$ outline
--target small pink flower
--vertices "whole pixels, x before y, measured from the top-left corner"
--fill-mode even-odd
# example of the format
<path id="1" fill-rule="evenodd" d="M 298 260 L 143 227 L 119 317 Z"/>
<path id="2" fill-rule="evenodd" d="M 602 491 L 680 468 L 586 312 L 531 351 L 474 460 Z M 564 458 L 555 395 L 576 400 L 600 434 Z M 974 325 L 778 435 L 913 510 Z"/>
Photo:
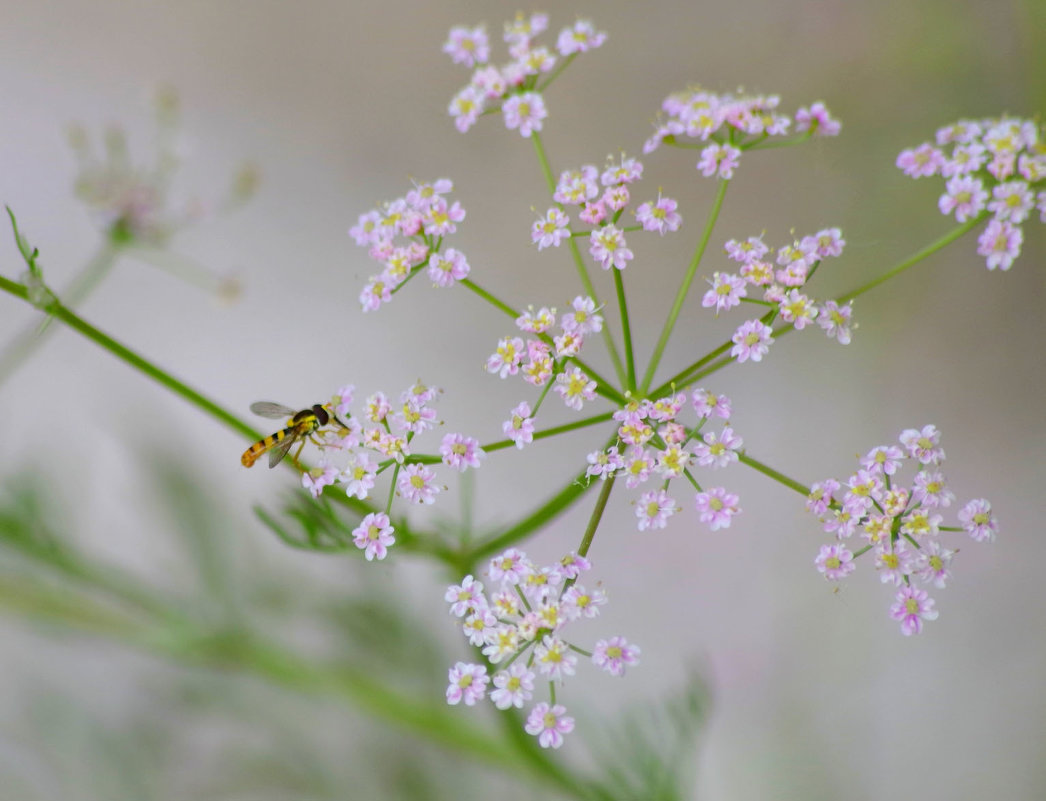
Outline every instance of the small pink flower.
<path id="1" fill-rule="evenodd" d="M 452 248 L 448 248 L 445 253 L 433 253 L 429 258 L 429 276 L 437 287 L 452 287 L 456 283 L 469 275 L 469 262 L 465 259 L 464 254 Z"/>
<path id="2" fill-rule="evenodd" d="M 986 257 L 986 263 L 989 270 L 1000 269 L 1004 271 L 1009 270 L 1020 251 L 1023 240 L 1023 233 L 1021 228 L 1006 221 L 991 219 L 978 239 L 978 254 Z"/>
<path id="3" fill-rule="evenodd" d="M 613 225 L 608 225 L 592 231 L 589 252 L 600 264 L 606 271 L 612 267 L 622 271 L 633 257 L 633 253 L 627 246 L 623 232 Z"/>
<path id="4" fill-rule="evenodd" d="M 916 588 L 912 586 L 905 586 L 896 594 L 896 603 L 891 607 L 890 612 L 892 618 L 901 622 L 902 635 L 910 636 L 921 632 L 923 620 L 931 621 L 936 620 L 939 614 L 934 608 L 934 602 L 925 591 Z"/>
<path id="5" fill-rule="evenodd" d="M 485 697 L 489 678 L 486 674 L 487 668 L 481 665 L 458 662 L 448 672 L 448 679 L 449 683 L 446 692 L 447 703 L 454 706 L 462 701 L 470 707 Z"/>
<path id="6" fill-rule="evenodd" d="M 562 682 L 565 677 L 575 675 L 578 658 L 565 641 L 551 635 L 545 635 L 540 643 L 535 646 L 534 653 L 534 663 L 539 673 L 552 681 L 558 681 Z M 548 628 L 557 628 L 546 623 L 543 627 Z"/>
<path id="7" fill-rule="evenodd" d="M 365 556 L 368 561 L 384 559 L 387 554 L 387 548 L 395 543 L 394 528 L 391 524 L 387 515 L 383 513 L 371 513 L 366 516 L 352 533 L 356 547 L 365 551 Z"/>
<path id="8" fill-rule="evenodd" d="M 731 350 L 731 355 L 737 358 L 738 363 L 742 363 L 750 359 L 755 362 L 759 362 L 769 349 L 769 345 L 773 342 L 772 329 L 767 325 L 759 320 L 749 320 L 742 324 L 733 335 L 732 340 L 735 344 Z"/>
<path id="9" fill-rule="evenodd" d="M 596 302 L 591 298 L 586 296 L 577 296 L 572 302 L 572 311 L 563 314 L 559 321 L 563 330 L 583 336 L 592 333 L 597 333 L 602 330 L 603 318 L 597 312 Z"/>
<path id="10" fill-rule="evenodd" d="M 1027 183 L 1023 181 L 1010 181 L 995 186 L 992 191 L 992 199 L 987 205 L 988 209 L 994 213 L 995 219 L 1008 221 L 1016 225 L 1027 219 L 1034 205 L 1034 195 L 1030 190 Z"/>
<path id="11" fill-rule="evenodd" d="M 806 508 L 816 516 L 821 517 L 827 513 L 834 499 L 834 495 L 841 487 L 840 483 L 832 478 L 827 480 L 813 484 L 806 503 Z"/>
<path id="12" fill-rule="evenodd" d="M 937 541 L 929 541 L 920 552 L 913 570 L 919 579 L 925 582 L 930 582 L 939 589 L 944 588 L 951 575 L 949 568 L 955 552 L 945 548 Z"/>
<path id="13" fill-rule="evenodd" d="M 819 554 L 815 560 L 815 564 L 819 572 L 823 574 L 827 580 L 840 580 L 850 575 L 856 567 L 853 562 L 853 554 L 845 546 L 838 544 L 821 546 Z"/>
<path id="14" fill-rule="evenodd" d="M 359 301 L 364 312 L 375 311 L 384 303 L 391 301 L 391 287 L 379 277 L 372 277 L 368 283 L 363 289 L 359 296 Z"/>
<path id="15" fill-rule="evenodd" d="M 694 451 L 698 464 L 704 467 L 721 468 L 739 460 L 737 451 L 743 444 L 742 438 L 735 435 L 731 427 L 726 426 L 718 436 L 713 431 L 709 431 L 704 434 L 701 441 L 694 446 Z"/>
<path id="16" fill-rule="evenodd" d="M 716 176 L 727 181 L 733 177 L 733 173 L 739 163 L 741 151 L 732 145 L 714 144 L 708 146 L 702 150 L 697 166 L 702 175 L 706 177 Z"/>
<path id="17" fill-rule="evenodd" d="M 743 242 L 732 239 L 726 242 L 724 249 L 730 259 L 742 264 L 747 264 L 760 259 L 769 252 L 769 247 L 763 242 L 761 237 L 751 237 Z"/>
<path id="18" fill-rule="evenodd" d="M 487 372 L 498 374 L 503 379 L 510 375 L 515 375 L 518 371 L 523 359 L 526 354 L 525 345 L 522 339 L 518 337 L 507 337 L 499 340 L 495 353 L 488 357 L 486 364 Z"/>
<path id="19" fill-rule="evenodd" d="M 314 468 L 302 474 L 302 486 L 306 489 L 308 489 L 314 498 L 318 498 L 322 493 L 324 488 L 334 483 L 340 472 L 335 466 L 327 464 Z"/>
<path id="20" fill-rule="evenodd" d="M 913 429 L 905 429 L 900 436 L 899 441 L 911 457 L 916 459 L 923 465 L 941 463 L 945 458 L 945 452 L 940 446 L 940 433 L 933 424 L 925 425 L 921 430 Z"/>
<path id="21" fill-rule="evenodd" d="M 639 180 L 643 173 L 643 164 L 635 158 L 622 156 L 619 164 L 611 164 L 600 174 L 600 181 L 603 186 L 610 186 L 633 183 Z"/>
<path id="22" fill-rule="evenodd" d="M 917 178 L 931 176 L 937 174 L 945 163 L 945 156 L 941 151 L 927 142 L 916 148 L 903 150 L 896 159 L 896 166 L 904 172 L 908 177 Z"/>
<path id="23" fill-rule="evenodd" d="M 522 449 L 525 445 L 533 442 L 534 424 L 530 405 L 524 401 L 519 404 L 512 410 L 510 419 L 503 423 L 502 430 L 506 437 L 512 440 L 518 449 Z"/>
<path id="24" fill-rule="evenodd" d="M 484 584 L 468 574 L 459 585 L 452 585 L 445 591 L 444 600 L 451 604 L 450 613 L 457 617 L 463 617 L 474 609 L 487 609 L 487 602 L 483 592 Z"/>
<path id="25" fill-rule="evenodd" d="M 833 118 L 823 103 L 819 101 L 808 107 L 800 108 L 795 114 L 796 129 L 799 133 L 810 129 L 817 136 L 837 136 L 841 130 L 841 123 Z"/>
<path id="26" fill-rule="evenodd" d="M 416 464 L 409 464 L 401 470 L 398 478 L 397 487 L 399 493 L 409 501 L 413 503 L 429 505 L 433 503 L 441 489 L 435 482 L 435 473 L 428 465 Z"/>
<path id="27" fill-rule="evenodd" d="M 520 134 L 524 137 L 529 137 L 533 131 L 540 131 L 548 113 L 542 96 L 535 92 L 527 92 L 520 95 L 513 95 L 504 102 L 502 110 L 506 127 L 510 130 L 519 129 Z"/>
<path id="28" fill-rule="evenodd" d="M 912 497 L 918 503 L 930 508 L 946 508 L 955 500 L 955 496 L 946 485 L 944 475 L 938 470 L 922 470 L 915 476 Z"/>
<path id="29" fill-rule="evenodd" d="M 679 204 L 672 198 L 663 197 L 659 194 L 658 201 L 648 201 L 640 205 L 636 212 L 636 218 L 645 231 L 656 231 L 662 235 L 670 231 L 677 231 L 683 220 L 676 210 Z"/>
<path id="30" fill-rule="evenodd" d="M 801 243 L 801 247 L 804 252 L 811 252 L 819 259 L 840 256 L 846 243 L 839 228 L 823 229 L 812 236 L 804 237 Z"/>
<path id="31" fill-rule="evenodd" d="M 561 397 L 566 405 L 570 408 L 579 411 L 583 408 L 584 401 L 595 400 L 597 383 L 592 380 L 578 367 L 574 367 L 569 370 L 557 375 L 554 389 Z"/>
<path id="32" fill-rule="evenodd" d="M 597 477 L 604 480 L 619 470 L 623 468 L 624 464 L 616 446 L 612 446 L 605 451 L 594 451 L 587 456 L 588 466 L 586 470 L 586 477 Z"/>
<path id="33" fill-rule="evenodd" d="M 850 344 L 852 333 L 852 328 L 857 326 L 851 325 L 852 309 L 852 301 L 843 306 L 839 306 L 835 300 L 830 300 L 818 309 L 817 323 L 825 332 L 827 336 L 836 338 L 840 344 Z"/>
<path id="34" fill-rule="evenodd" d="M 914 568 L 916 558 L 907 542 L 902 539 L 891 545 L 885 536 L 876 546 L 875 551 L 876 560 L 875 564 L 881 583 L 892 583 L 896 586 L 901 586 Z"/>
<path id="35" fill-rule="evenodd" d="M 451 206 L 442 196 L 433 197 L 425 208 L 425 213 L 422 219 L 424 233 L 430 236 L 443 236 L 457 232 L 456 224 L 464 220 L 466 212 L 457 200 Z M 416 231 L 404 234 L 409 236 L 416 235 Z"/>
<path id="36" fill-rule="evenodd" d="M 697 494 L 695 500 L 700 522 L 708 524 L 712 531 L 729 527 L 733 516 L 741 511 L 738 505 L 739 497 L 735 494 L 727 492 L 726 488 L 719 487 Z"/>
<path id="37" fill-rule="evenodd" d="M 599 194 L 598 179 L 598 171 L 594 165 L 584 165 L 580 169 L 563 171 L 560 176 L 553 197 L 556 202 L 568 205 L 581 205 L 594 199 Z"/>
<path id="38" fill-rule="evenodd" d="M 668 518 L 677 511 L 676 503 L 665 490 L 654 490 L 641 494 L 635 509 L 638 520 L 638 530 L 643 531 L 650 529 L 663 529 L 667 524 Z"/>
<path id="39" fill-rule="evenodd" d="M 538 245 L 538 251 L 548 247 L 558 247 L 563 240 L 570 237 L 570 232 L 568 228 L 569 218 L 564 212 L 554 207 L 549 209 L 544 217 L 539 219 L 533 223 L 531 237 L 533 242 Z"/>
<path id="40" fill-rule="evenodd" d="M 692 396 L 692 405 L 696 413 L 703 418 L 709 418 L 713 415 L 727 421 L 731 415 L 731 401 L 727 396 L 720 394 L 715 394 L 701 388 L 696 388 Z"/>
<path id="41" fill-rule="evenodd" d="M 967 503 L 958 513 L 958 517 L 963 527 L 976 542 L 994 542 L 998 531 L 998 524 L 992 512 L 990 503 L 984 499 L 975 499 Z"/>
<path id="42" fill-rule="evenodd" d="M 470 467 L 475 469 L 480 467 L 480 460 L 487 455 L 479 446 L 478 440 L 456 433 L 449 433 L 443 437 L 440 448 L 443 462 L 449 466 L 462 472 Z"/>
<path id="43" fill-rule="evenodd" d="M 728 273 L 717 272 L 713 273 L 711 288 L 704 294 L 701 305 L 705 308 L 715 307 L 716 314 L 741 304 L 741 299 L 747 296 L 745 281 L 738 276 Z"/>
<path id="44" fill-rule="evenodd" d="M 573 26 L 563 29 L 560 33 L 557 40 L 557 49 L 561 55 L 566 56 L 576 53 L 583 53 L 601 46 L 605 41 L 607 36 L 605 32 L 598 32 L 589 20 L 578 20 Z"/>
<path id="45" fill-rule="evenodd" d="M 524 581 L 534 570 L 534 566 L 527 558 L 524 552 L 516 548 L 510 548 L 503 553 L 491 559 L 488 565 L 488 574 L 492 581 L 510 584 L 518 584 Z"/>
<path id="46" fill-rule="evenodd" d="M 455 127 L 462 133 L 467 132 L 476 122 L 484 109 L 485 103 L 483 92 L 475 86 L 469 85 L 460 90 L 451 100 L 448 106 L 448 114 L 454 119 Z"/>
<path id="47" fill-rule="evenodd" d="M 365 452 L 355 452 L 350 457 L 349 463 L 339 478 L 348 496 L 365 499 L 374 485 L 376 473 L 379 466 L 372 456 Z"/>
<path id="48" fill-rule="evenodd" d="M 365 246 L 374 244 L 380 240 L 380 233 L 382 230 L 380 224 L 382 217 L 379 211 L 373 210 L 360 215 L 356 225 L 349 229 L 349 235 L 353 237 L 357 245 L 361 246 Z"/>
<path id="49" fill-rule="evenodd" d="M 529 714 L 525 726 L 525 731 L 530 734 L 538 736 L 540 746 L 544 748 L 560 748 L 564 741 L 563 735 L 571 732 L 574 728 L 574 719 L 566 715 L 566 708 L 558 704 L 551 706 L 545 702 L 541 702 L 534 707 Z"/>
<path id="50" fill-rule="evenodd" d="M 635 645 L 630 645 L 623 636 L 614 636 L 607 640 L 600 640 L 596 643 L 592 658 L 592 663 L 614 676 L 623 676 L 627 666 L 633 666 L 637 664 L 641 649 Z"/>
<path id="51" fill-rule="evenodd" d="M 899 447 L 892 445 L 887 446 L 878 446 L 869 451 L 867 455 L 859 461 L 868 470 L 877 471 L 888 476 L 893 476 L 901 465 L 904 458 L 904 453 Z"/>
<path id="52" fill-rule="evenodd" d="M 469 28 L 465 26 L 456 26 L 450 29 L 448 39 L 443 46 L 443 51 L 451 56 L 454 63 L 463 65 L 470 68 L 478 64 L 485 64 L 489 58 L 489 43 L 485 29 L 482 25 L 474 28 Z"/>
<path id="53" fill-rule="evenodd" d="M 535 673 L 522 664 L 517 662 L 505 670 L 499 672 L 494 675 L 493 682 L 496 689 L 490 693 L 491 700 L 498 709 L 507 709 L 511 707 L 522 708 L 525 702 L 530 700 L 533 696 Z"/>
<path id="54" fill-rule="evenodd" d="M 809 323 L 813 321 L 818 312 L 810 298 L 795 289 L 791 289 L 779 303 L 781 315 L 785 321 L 793 324 L 796 330 L 801 330 Z"/>
<path id="55" fill-rule="evenodd" d="M 988 193 L 985 189 L 981 180 L 970 175 L 959 175 L 950 179 L 946 185 L 946 193 L 939 198 L 938 206 L 942 214 L 949 215 L 954 212 L 957 221 L 961 223 L 977 216 L 985 207 L 988 197 Z"/>

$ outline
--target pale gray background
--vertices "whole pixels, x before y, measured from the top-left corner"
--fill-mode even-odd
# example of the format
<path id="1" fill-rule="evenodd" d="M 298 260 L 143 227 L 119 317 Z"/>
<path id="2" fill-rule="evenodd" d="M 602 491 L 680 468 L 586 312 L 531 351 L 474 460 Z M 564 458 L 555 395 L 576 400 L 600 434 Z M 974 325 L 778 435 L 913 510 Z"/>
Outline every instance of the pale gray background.
<path id="1" fill-rule="evenodd" d="M 1036 221 L 1025 225 L 1025 252 L 1009 274 L 987 274 L 972 236 L 856 305 L 860 329 L 847 349 L 808 332 L 775 345 L 766 364 L 734 367 L 713 384 L 735 398 L 735 423 L 751 453 L 808 482 L 853 469 L 854 456 L 910 427 L 933 421 L 944 431 L 948 473 L 960 498 L 989 497 L 1004 527 L 995 548 L 963 543 L 953 586 L 937 594 L 941 618 L 921 638 L 904 639 L 887 615 L 891 593 L 863 568 L 837 595 L 811 567 L 822 537 L 795 495 L 739 468 L 721 478 L 743 495 L 745 511 L 730 530 L 709 534 L 688 511 L 656 535 L 635 533 L 628 493 L 618 493 L 592 554 L 614 601 L 599 635 L 619 630 L 643 645 L 643 665 L 621 683 L 590 675 L 567 686 L 567 696 L 611 713 L 625 698 L 655 695 L 698 661 L 714 686 L 714 710 L 697 759 L 700 798 L 1032 798 L 1046 790 L 1042 538 L 1043 232 Z M 406 190 L 409 178 L 452 177 L 469 215 L 456 239 L 481 283 L 518 303 L 564 303 L 578 291 L 573 267 L 562 252 L 537 254 L 527 243 L 532 207 L 547 204 L 530 144 L 491 118 L 463 137 L 444 114 L 448 100 L 468 75 L 439 52 L 451 24 L 486 21 L 494 39 L 515 3 L 13 2 L 0 3 L 0 199 L 14 207 L 56 285 L 90 256 L 98 236 L 70 191 L 75 164 L 62 137 L 66 123 L 125 124 L 139 153 L 148 150 L 151 89 L 169 83 L 182 94 L 185 165 L 177 186 L 187 195 L 218 196 L 235 164 L 249 156 L 261 165 L 265 181 L 250 207 L 179 237 L 173 247 L 245 282 L 243 299 L 229 308 L 151 268 L 125 262 L 83 310 L 85 317 L 236 411 L 261 398 L 309 404 L 345 382 L 395 393 L 418 377 L 447 389 L 440 409 L 446 424 L 491 440 L 522 391 L 480 369 L 507 322 L 462 291 L 433 291 L 419 281 L 378 315 L 361 316 L 355 296 L 374 267 L 344 233 L 359 213 Z M 1032 2 L 744 2 L 730 4 L 581 2 L 550 8 L 554 32 L 582 14 L 610 34 L 606 47 L 579 61 L 549 94 L 545 140 L 556 170 L 640 147 L 662 96 L 690 84 L 780 93 L 788 110 L 821 98 L 844 123 L 843 138 L 746 158 L 712 244 L 766 230 L 768 242 L 838 224 L 849 242 L 846 257 L 817 277 L 817 293 L 844 292 L 949 229 L 935 208 L 938 182 L 908 180 L 892 167 L 896 153 L 960 116 L 1035 113 L 1043 108 L 1042 17 Z M 250 504 L 285 486 L 290 478 L 237 465 L 243 442 L 90 344 L 64 331 L 1 392 L 4 472 L 37 462 L 75 503 L 87 546 L 123 564 L 162 577 L 167 559 L 138 486 L 136 441 L 176 443 L 199 464 L 199 475 L 242 517 L 242 548 L 269 563 L 286 563 L 289 582 L 320 574 L 336 583 L 342 564 L 286 551 L 249 515 Z M 0 714 L 9 714 L 40 677 L 112 716 L 149 701 L 133 688 L 159 668 L 98 643 L 52 640 L 9 618 L 0 623 Z M 626 274 L 640 351 L 648 353 L 711 199 L 712 185 L 695 174 L 691 153 L 660 151 L 649 158 L 641 196 L 663 189 L 681 201 L 685 227 L 675 238 L 636 238 L 637 259 Z M 600 435 L 493 456 L 479 476 L 480 520 L 504 519 L 553 489 Z M 665 362 L 672 367 L 727 334 L 732 321 L 713 322 L 691 302 Z M 545 560 L 577 545 L 590 500 L 529 546 Z M 0 297 L 0 336 L 22 329 L 33 313 L 12 299 Z M 46 766 L 40 743 L 26 745 L 10 725 L 0 735 Z M 5 235 L 0 266 L 9 277 L 20 267 Z M 426 604 L 425 571 L 409 570 Z M 704 272 L 723 264 L 712 252 Z"/>

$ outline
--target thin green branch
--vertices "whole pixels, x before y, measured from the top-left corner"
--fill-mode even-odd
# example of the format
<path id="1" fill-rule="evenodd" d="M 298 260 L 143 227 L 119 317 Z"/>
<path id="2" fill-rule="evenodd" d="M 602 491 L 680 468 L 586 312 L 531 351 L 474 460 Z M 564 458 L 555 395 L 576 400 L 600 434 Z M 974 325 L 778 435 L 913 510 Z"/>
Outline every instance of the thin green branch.
<path id="1" fill-rule="evenodd" d="M 602 305 L 577 244 L 575 237 L 571 236 L 568 240 L 568 246 L 580 280 L 587 295 L 595 301 L 597 307 Z M 537 132 L 533 132 L 531 136 L 536 154 L 544 176 L 550 196 L 555 194 L 556 182 L 546 153 L 541 138 Z M 622 361 L 608 326 L 604 326 L 601 333 L 620 386 L 625 384 L 626 374 Z M 556 204 L 562 211 L 562 204 Z"/>
<path id="2" fill-rule="evenodd" d="M 601 414 L 534 432 L 533 439 L 535 441 L 591 426 L 610 420 L 615 412 L 608 411 Z M 504 439 L 480 446 L 485 452 L 492 452 L 515 446 L 515 441 L 511 439 Z"/>
<path id="3" fill-rule="evenodd" d="M 738 456 L 740 462 L 806 497 L 811 492 L 808 487 L 744 453 L 739 453 Z"/>
<path id="4" fill-rule="evenodd" d="M 613 475 L 603 480 L 603 485 L 597 498 L 596 503 L 577 552 L 579 556 L 585 557 L 588 553 L 601 520 L 615 482 L 615 478 Z"/>
<path id="5" fill-rule="evenodd" d="M 627 389 L 633 393 L 636 389 L 636 379 L 634 355 L 629 314 L 628 313 L 626 297 L 623 281 L 622 271 L 614 269 L 613 274 L 621 320 L 624 346 L 627 368 Z"/>
<path id="6" fill-rule="evenodd" d="M 62 292 L 61 297 L 66 307 L 73 308 L 81 304 L 105 278 L 115 264 L 120 252 L 120 247 L 110 241 L 106 241 L 96 254 L 82 269 Z M 0 356 L 0 385 L 2 385 L 35 350 L 42 345 L 53 330 L 51 324 L 54 319 L 47 315 L 42 320 L 35 322 L 20 333 L 9 343 Z"/>
<path id="7" fill-rule="evenodd" d="M 650 360 L 640 388 L 640 393 L 645 395 L 650 386 L 670 337 L 709 241 L 722 207 L 729 181 L 721 180 L 707 220 L 704 231 L 685 274 Z"/>
<path id="8" fill-rule="evenodd" d="M 989 216 L 990 212 L 984 210 L 980 215 L 955 228 L 903 261 L 880 276 L 852 291 L 844 294 L 835 299 L 837 303 L 843 304 L 867 292 L 906 270 L 959 238 L 977 226 Z"/>
<path id="9" fill-rule="evenodd" d="M 138 370 L 243 436 L 255 440 L 262 436 L 260 432 L 248 425 L 224 408 L 166 372 L 88 323 L 56 300 L 49 308 L 51 315 Z M 28 302 L 28 290 L 23 286 L 0 275 L 0 289 Z"/>

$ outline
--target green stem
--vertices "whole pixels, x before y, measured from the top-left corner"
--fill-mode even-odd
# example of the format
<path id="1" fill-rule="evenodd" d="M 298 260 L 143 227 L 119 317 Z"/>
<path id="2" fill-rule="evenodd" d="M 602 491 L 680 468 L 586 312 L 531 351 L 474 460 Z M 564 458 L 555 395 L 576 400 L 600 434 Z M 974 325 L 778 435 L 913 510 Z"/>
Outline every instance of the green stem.
<path id="1" fill-rule="evenodd" d="M 719 187 L 707 220 L 704 231 L 692 258 L 665 323 L 643 379 L 639 393 L 645 395 L 652 381 L 689 290 L 709 241 L 722 207 L 729 181 L 720 179 Z"/>
<path id="2" fill-rule="evenodd" d="M 597 307 L 602 305 L 588 272 L 574 236 L 568 238 L 568 244 L 579 278 L 586 293 L 595 303 Z M 549 194 L 554 196 L 556 184 L 548 158 L 538 132 L 533 132 L 531 138 L 534 144 L 534 149 L 546 181 Z M 608 326 L 604 326 L 601 333 L 620 386 L 625 384 L 626 373 L 619 354 Z M 562 211 L 562 204 L 556 204 Z"/>
<path id="3" fill-rule="evenodd" d="M 590 548 L 609 499 L 615 480 L 613 475 L 603 481 L 603 486 L 598 497 L 587 527 L 578 550 L 578 555 L 584 557 L 588 554 Z"/>
<path id="4" fill-rule="evenodd" d="M 516 543 L 553 519 L 580 498 L 589 489 L 585 483 L 587 474 L 583 471 L 570 481 L 567 485 L 539 507 L 494 537 L 477 545 L 460 559 L 462 563 L 473 563 L 493 555 Z"/>
<path id="5" fill-rule="evenodd" d="M 55 302 L 50 310 L 53 317 L 59 320 L 168 389 L 196 406 L 241 435 L 254 440 L 261 438 L 262 434 L 228 411 L 118 342 L 85 321 L 59 302 Z M 0 275 L 0 289 L 28 302 L 28 294 L 25 287 Z"/>
<path id="6" fill-rule="evenodd" d="M 836 303 L 843 304 L 867 292 L 908 269 L 969 232 L 989 215 L 985 212 L 977 218 L 955 228 L 890 269 L 883 274 L 858 288 L 835 298 Z M 696 362 L 685 368 L 670 379 L 649 393 L 650 397 L 657 397 L 673 387 L 682 388 L 724 367 L 733 361 L 733 357 L 720 360 L 700 372 L 696 372 L 707 364 L 728 351 L 732 345 L 732 341 L 727 341 Z M 794 325 L 788 324 L 774 331 L 773 337 L 777 340 L 794 330 Z"/>
<path id="7" fill-rule="evenodd" d="M 536 92 L 544 93 L 547 89 L 572 62 L 576 57 L 578 53 L 571 53 L 559 63 L 552 73 L 550 73 L 546 80 L 535 88 Z"/>
<path id="8" fill-rule="evenodd" d="M 843 304 L 865 293 L 897 275 L 956 240 L 984 221 L 989 215 L 989 211 L 983 211 L 980 215 L 955 228 L 897 265 L 882 275 L 854 290 L 836 298 L 836 303 Z"/>
<path id="9" fill-rule="evenodd" d="M 64 303 L 69 307 L 75 307 L 81 304 L 97 287 L 110 271 L 116 262 L 120 252 L 120 247 L 107 240 L 96 254 L 74 278 L 61 294 Z M 45 342 L 54 319 L 46 315 L 42 320 L 25 329 L 12 340 L 0 355 L 0 386 L 4 383 L 38 347 Z"/>
<path id="10" fill-rule="evenodd" d="M 809 495 L 810 491 L 808 487 L 744 453 L 739 453 L 738 456 L 740 462 L 793 490 L 805 497 Z"/>
<path id="11" fill-rule="evenodd" d="M 13 577 L 0 577 L 0 607 L 77 630 L 108 637 L 122 644 L 158 654 L 181 663 L 216 670 L 239 671 L 302 694 L 312 696 L 327 695 L 345 701 L 366 714 L 425 739 L 527 780 L 582 797 L 586 791 L 583 781 L 562 768 L 552 769 L 513 743 L 459 715 L 445 704 L 403 693 L 373 677 L 369 671 L 343 664 L 327 666 L 303 659 L 277 643 L 241 629 L 228 630 L 192 623 L 175 626 L 163 619 L 145 623 L 123 616 L 88 598 Z"/>
<path id="12" fill-rule="evenodd" d="M 614 269 L 613 274 L 621 319 L 625 354 L 627 366 L 627 389 L 633 393 L 636 389 L 636 381 L 634 355 L 630 323 L 623 281 L 622 271 Z"/>
<path id="13" fill-rule="evenodd" d="M 612 410 L 604 413 L 569 423 L 534 432 L 533 437 L 535 441 L 598 424 L 611 419 L 614 413 Z M 489 444 L 481 445 L 482 449 L 487 452 L 492 452 L 514 446 L 515 442 L 510 439 L 502 439 Z M 437 456 L 434 461 L 441 461 Z M 416 460 L 412 457 L 411 461 Z"/>

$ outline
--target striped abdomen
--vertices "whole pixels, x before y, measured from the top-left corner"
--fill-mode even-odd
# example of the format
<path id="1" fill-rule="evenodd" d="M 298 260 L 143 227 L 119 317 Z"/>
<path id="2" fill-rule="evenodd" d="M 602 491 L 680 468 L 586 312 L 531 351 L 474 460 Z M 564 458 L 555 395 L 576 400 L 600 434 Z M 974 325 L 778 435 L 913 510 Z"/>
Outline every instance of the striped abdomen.
<path id="1" fill-rule="evenodd" d="M 289 426 L 252 444 L 243 454 L 241 458 L 241 463 L 246 467 L 252 467 L 256 460 L 265 453 L 275 447 L 288 436 L 295 432 L 297 426 Z"/>

